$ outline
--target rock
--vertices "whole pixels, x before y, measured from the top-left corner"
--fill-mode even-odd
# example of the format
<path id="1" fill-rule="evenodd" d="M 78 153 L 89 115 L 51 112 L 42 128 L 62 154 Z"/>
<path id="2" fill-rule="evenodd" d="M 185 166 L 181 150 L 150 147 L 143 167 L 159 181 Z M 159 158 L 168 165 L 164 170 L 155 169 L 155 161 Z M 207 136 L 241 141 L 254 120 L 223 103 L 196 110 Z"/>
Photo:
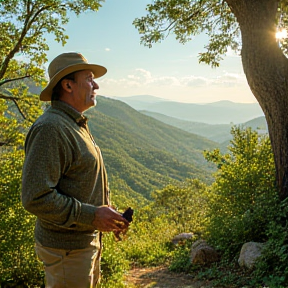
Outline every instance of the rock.
<path id="1" fill-rule="evenodd" d="M 262 250 L 264 246 L 264 244 L 263 243 L 251 242 L 247 242 L 242 246 L 238 262 L 241 267 L 246 267 L 250 269 L 253 268 L 256 261 L 261 255 Z"/>
<path id="2" fill-rule="evenodd" d="M 194 235 L 193 233 L 181 233 L 177 235 L 172 239 L 172 243 L 175 245 L 176 245 L 180 242 L 182 242 L 182 241 L 187 239 L 191 239 Z"/>
<path id="3" fill-rule="evenodd" d="M 218 253 L 217 253 L 215 249 L 208 245 L 206 241 L 201 239 L 192 244 L 190 255 L 190 260 L 192 264 L 204 265 L 212 263 L 219 261 L 220 258 Z"/>

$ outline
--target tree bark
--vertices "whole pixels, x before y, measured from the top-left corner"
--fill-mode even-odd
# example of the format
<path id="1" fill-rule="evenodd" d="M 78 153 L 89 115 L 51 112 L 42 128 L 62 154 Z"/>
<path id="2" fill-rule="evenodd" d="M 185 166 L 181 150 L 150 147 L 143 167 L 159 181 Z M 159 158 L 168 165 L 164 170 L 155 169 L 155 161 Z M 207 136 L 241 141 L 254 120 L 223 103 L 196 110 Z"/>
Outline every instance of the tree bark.
<path id="1" fill-rule="evenodd" d="M 276 181 L 278 186 L 280 199 L 283 200 L 288 197 L 288 79 L 288 61 L 280 49 L 275 37 L 276 29 L 275 23 L 278 0 L 225 0 L 236 17 L 240 27 L 242 39 L 242 49 L 241 53 L 244 72 L 251 90 L 255 97 L 258 101 L 265 115 L 267 123 L 274 156 L 276 171 Z"/>

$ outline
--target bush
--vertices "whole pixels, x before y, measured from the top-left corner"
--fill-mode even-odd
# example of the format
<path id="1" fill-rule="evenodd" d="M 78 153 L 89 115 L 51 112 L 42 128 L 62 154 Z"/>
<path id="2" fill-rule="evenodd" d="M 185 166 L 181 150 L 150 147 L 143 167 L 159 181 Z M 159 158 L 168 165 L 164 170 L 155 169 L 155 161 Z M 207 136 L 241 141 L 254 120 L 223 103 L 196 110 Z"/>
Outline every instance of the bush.
<path id="1" fill-rule="evenodd" d="M 195 239 L 189 239 L 180 245 L 177 245 L 174 250 L 172 254 L 171 261 L 169 268 L 171 271 L 178 272 L 188 272 L 191 268 L 191 264 L 190 257 L 191 247 Z"/>
<path id="2" fill-rule="evenodd" d="M 286 199 L 281 203 L 279 204 L 275 218 L 269 224 L 267 230 L 267 234 L 269 238 L 264 247 L 260 261 L 257 263 L 256 268 L 253 274 L 255 279 L 261 280 L 270 288 L 276 288 L 287 287 L 288 279 L 288 265 L 287 267 L 288 256 L 288 199 Z"/>
<path id="3" fill-rule="evenodd" d="M 128 239 L 118 242 L 117 243 L 112 233 L 108 234 L 104 233 L 103 242 L 103 251 L 101 263 L 102 277 L 101 284 L 100 286 L 104 288 L 113 288 L 117 287 L 121 288 L 125 288 L 125 282 L 124 275 L 129 269 L 129 261 L 125 259 L 126 257 L 125 253 L 122 247 L 125 243 Z"/>
<path id="4" fill-rule="evenodd" d="M 170 223 L 163 217 L 154 217 L 150 207 L 146 207 L 138 211 L 131 226 L 127 235 L 129 238 L 126 242 L 124 249 L 127 257 L 133 265 L 140 266 L 152 266 L 161 265 L 167 261 L 171 249 L 170 245 L 172 237 L 175 235 L 175 226 Z"/>
<path id="5" fill-rule="evenodd" d="M 177 186 L 173 185 L 169 185 L 162 189 L 152 193 L 153 200 L 152 209 L 154 211 L 154 215 L 164 217 L 172 225 L 177 232 L 175 233 L 192 232 L 199 235 L 203 233 L 204 224 L 207 219 L 206 217 L 208 206 L 206 194 L 206 185 L 196 179 L 188 179 L 180 185 Z"/>
<path id="6" fill-rule="evenodd" d="M 207 236 L 210 243 L 228 256 L 232 258 L 239 252 L 241 247 L 245 242 L 250 241 L 262 242 L 268 239 L 266 229 L 270 222 L 275 216 L 278 198 L 277 192 L 275 188 L 275 174 L 274 161 L 270 143 L 268 136 L 259 136 L 258 133 L 250 129 L 242 130 L 238 127 L 234 127 L 231 132 L 233 136 L 230 147 L 228 147 L 229 153 L 225 155 L 221 155 L 218 149 L 205 154 L 206 159 L 213 162 L 218 166 L 218 170 L 215 175 L 215 181 L 211 187 L 209 195 L 209 204 L 210 210 L 208 214 L 210 219 L 206 229 Z"/>
<path id="7" fill-rule="evenodd" d="M 153 202 L 145 207 L 137 211 L 134 221 L 131 226 L 128 233 L 129 237 L 128 245 L 123 248 L 127 254 L 127 258 L 134 264 L 138 266 L 151 266 L 167 264 L 171 261 L 182 261 L 180 255 L 176 256 L 177 251 L 171 241 L 175 235 L 184 232 L 192 232 L 199 235 L 202 233 L 203 225 L 206 220 L 206 213 L 207 203 L 205 195 L 206 185 L 197 180 L 188 180 L 177 186 L 171 184 L 160 190 L 154 191 L 152 194 Z"/>
<path id="8" fill-rule="evenodd" d="M 21 176 L 23 156 L 23 151 L 14 151 L 7 154 L 1 155 L 0 186 L 0 268 L 0 284 L 4 287 L 13 287 L 17 284 L 23 287 L 40 287 L 43 283 L 43 274 L 41 265 L 34 252 L 34 226 L 35 218 L 23 209 L 21 202 Z"/>

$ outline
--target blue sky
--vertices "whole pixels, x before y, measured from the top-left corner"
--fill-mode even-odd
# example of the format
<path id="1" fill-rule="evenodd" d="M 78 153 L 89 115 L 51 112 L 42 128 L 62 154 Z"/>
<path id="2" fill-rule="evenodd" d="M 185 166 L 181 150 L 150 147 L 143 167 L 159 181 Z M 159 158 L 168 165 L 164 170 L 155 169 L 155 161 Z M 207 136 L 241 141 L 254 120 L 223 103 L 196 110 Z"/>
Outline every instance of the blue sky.
<path id="1" fill-rule="evenodd" d="M 108 70 L 107 74 L 98 80 L 100 88 L 98 94 L 111 97 L 142 95 L 151 95 L 173 101 L 196 103 L 209 103 L 224 100 L 229 100 L 235 102 L 257 102 L 249 88 L 243 71 L 240 57 L 229 52 L 218 69 L 212 68 L 207 65 L 198 63 L 198 53 L 203 52 L 205 43 L 205 35 L 201 35 L 184 45 L 176 41 L 172 34 L 160 44 L 156 44 L 150 49 L 140 44 L 140 36 L 132 23 L 135 18 L 146 15 L 145 7 L 153 0 L 106 0 L 98 12 L 83 13 L 79 16 L 71 15 L 69 23 L 66 27 L 66 32 L 70 38 L 64 47 L 53 40 L 53 37 L 47 37 L 49 47 L 48 58 L 49 62 L 61 52 L 76 51 L 81 52 L 90 62 L 105 66 Z"/>

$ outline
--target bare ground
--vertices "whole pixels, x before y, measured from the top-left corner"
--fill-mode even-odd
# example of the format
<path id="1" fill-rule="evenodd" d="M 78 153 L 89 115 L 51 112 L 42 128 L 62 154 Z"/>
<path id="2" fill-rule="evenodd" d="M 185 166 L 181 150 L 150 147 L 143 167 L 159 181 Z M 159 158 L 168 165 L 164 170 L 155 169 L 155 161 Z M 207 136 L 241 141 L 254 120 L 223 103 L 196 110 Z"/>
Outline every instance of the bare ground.
<path id="1" fill-rule="evenodd" d="M 183 273 L 177 273 L 169 271 L 166 267 L 156 267 L 154 268 L 135 268 L 129 271 L 126 278 L 127 283 L 127 287 L 136 288 L 197 288 L 214 288 L 209 282 L 195 280 L 193 277 Z"/>

